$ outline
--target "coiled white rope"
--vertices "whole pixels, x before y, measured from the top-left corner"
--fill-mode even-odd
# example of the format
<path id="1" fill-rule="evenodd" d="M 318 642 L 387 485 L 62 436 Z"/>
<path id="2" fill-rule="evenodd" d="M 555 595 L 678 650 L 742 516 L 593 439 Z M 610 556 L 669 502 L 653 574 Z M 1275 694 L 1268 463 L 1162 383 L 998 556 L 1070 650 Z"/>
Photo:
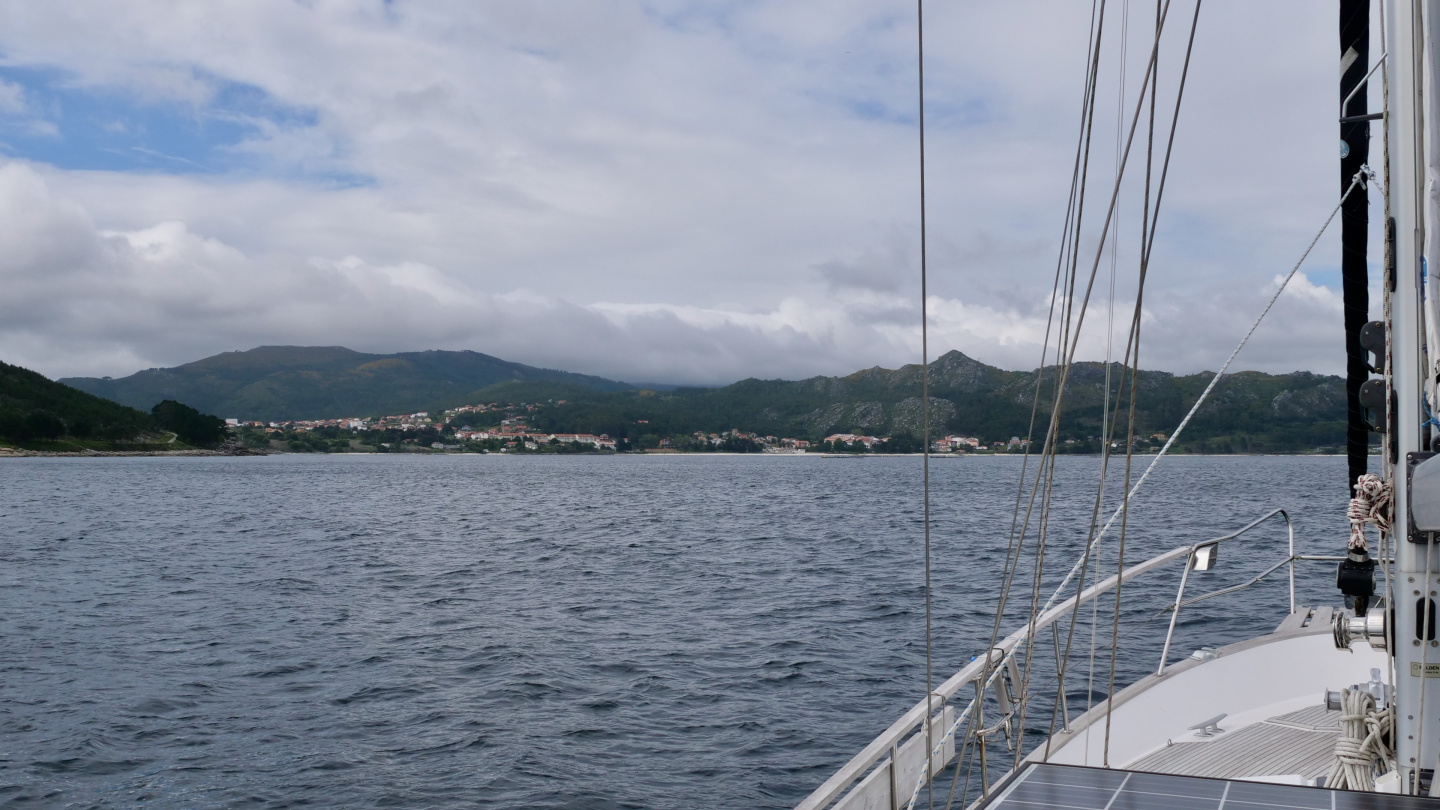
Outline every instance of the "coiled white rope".
<path id="1" fill-rule="evenodd" d="M 1385 733 L 1390 725 L 1390 715 L 1394 708 L 1377 711 L 1374 697 L 1368 692 L 1358 689 L 1344 689 L 1342 699 L 1341 734 L 1335 743 L 1335 763 L 1324 786 L 1328 789 L 1345 789 L 1359 791 L 1373 791 L 1376 773 L 1383 774 L 1395 769 L 1395 754 L 1385 740 Z"/>
<path id="2" fill-rule="evenodd" d="M 1349 550 L 1368 553 L 1368 543 L 1365 529 L 1366 523 L 1373 524 L 1383 534 L 1388 534 L 1392 525 L 1391 512 L 1392 489 L 1389 483 L 1377 475 L 1368 473 L 1358 477 L 1355 484 L 1355 493 L 1350 502 L 1347 512 L 1350 527 Z"/>

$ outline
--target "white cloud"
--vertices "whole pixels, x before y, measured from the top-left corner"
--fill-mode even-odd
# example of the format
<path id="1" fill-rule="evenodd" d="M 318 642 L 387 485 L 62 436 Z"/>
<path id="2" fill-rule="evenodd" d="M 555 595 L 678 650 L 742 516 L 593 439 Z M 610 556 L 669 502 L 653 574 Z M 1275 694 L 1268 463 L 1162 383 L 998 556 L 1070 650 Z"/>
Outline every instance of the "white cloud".
<path id="1" fill-rule="evenodd" d="M 138 0 L 121 5 L 10 4 L 0 8 L 0 47 L 7 64 L 61 70 L 69 83 L 136 104 L 173 103 L 204 111 L 229 84 L 257 88 L 272 102 L 306 115 L 246 118 L 253 134 L 224 148 L 257 158 L 259 168 L 230 176 L 88 171 L 14 162 L 0 167 L 0 208 L 34 224 L 0 232 L 7 300 L 0 304 L 0 355 L 52 374 L 113 374 L 266 343 L 346 344 L 358 349 L 472 348 L 515 360 L 631 379 L 722 382 L 745 376 L 804 376 L 913 361 L 919 353 L 912 4 L 900 2 L 767 3 L 601 2 L 574 4 L 487 2 L 357 4 L 336 1 L 230 0 L 195 8 Z M 1302 0 L 1264 4 L 1216 0 L 1205 5 L 1148 296 L 1146 365 L 1187 372 L 1218 366 L 1331 205 L 1335 190 L 1333 14 Z M 928 25 L 931 354 L 955 347 L 993 364 L 1026 369 L 1038 361 L 1078 111 L 1088 5 L 1041 2 L 934 6 Z M 1240 364 L 1272 370 L 1339 370 L 1339 316 L 1329 290 L 1299 278 Z M 1093 232 L 1113 169 L 1114 131 L 1105 129 L 1096 141 L 1089 215 Z M 1119 299 L 1132 296 L 1133 256 L 1139 197 L 1122 197 Z M 1174 79 L 1189 7 L 1179 4 L 1160 70 Z M 1107 61 L 1097 118 L 1113 128 L 1119 73 Z M 1131 20 L 1131 71 L 1143 60 L 1144 14 Z M 1102 318 L 1092 314 L 1086 356 L 1103 355 Z M 1314 259 L 1320 272 L 1334 266 L 1335 241 L 1328 236 Z"/>
<path id="2" fill-rule="evenodd" d="M 26 105 L 24 88 L 16 83 L 0 80 L 0 113 L 11 114 L 19 114 L 26 111 Z"/>
<path id="3" fill-rule="evenodd" d="M 342 344 L 365 350 L 470 348 L 547 367 L 575 368 L 629 380 L 715 383 L 747 376 L 775 377 L 853 371 L 856 356 L 893 366 L 913 360 L 918 340 L 918 302 L 891 292 L 852 290 L 839 295 L 786 297 L 772 306 L 748 310 L 669 304 L 577 303 L 524 288 L 496 294 L 477 290 L 433 267 L 417 263 L 373 264 L 353 255 L 341 258 L 255 257 L 173 221 L 125 232 L 98 230 L 83 207 L 52 195 L 39 173 L 19 163 L 0 165 L 0 216 L 18 226 L 0 233 L 0 282 L 9 292 L 0 305 L 0 354 L 60 375 L 106 373 L 116 366 L 139 367 L 182 362 L 201 355 L 255 345 L 257 335 L 269 343 Z M 1004 310 L 935 295 L 930 302 L 933 356 L 953 347 L 1011 368 L 1032 366 L 1045 330 L 1044 314 Z M 1214 301 L 1161 300 L 1150 313 L 1168 345 L 1196 346 L 1196 355 L 1171 358 L 1176 363 L 1217 364 L 1198 347 L 1215 346 L 1244 326 L 1244 290 L 1218 293 Z M 1333 293 L 1298 276 L 1266 329 L 1329 348 L 1315 323 L 1339 310 Z M 1213 333 L 1168 335 L 1165 328 L 1179 309 L 1211 326 Z M 1098 331 L 1089 340 L 1088 355 L 1103 354 Z"/>

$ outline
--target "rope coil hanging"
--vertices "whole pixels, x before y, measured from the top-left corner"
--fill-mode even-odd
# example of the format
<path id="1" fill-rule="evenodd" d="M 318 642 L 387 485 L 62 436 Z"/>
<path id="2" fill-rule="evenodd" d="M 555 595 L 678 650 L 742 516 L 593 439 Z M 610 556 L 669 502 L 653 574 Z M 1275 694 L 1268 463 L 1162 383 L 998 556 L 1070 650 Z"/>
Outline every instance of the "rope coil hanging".
<path id="1" fill-rule="evenodd" d="M 1354 496 L 1350 501 L 1347 514 L 1350 525 L 1349 549 L 1353 552 L 1368 552 L 1368 541 L 1365 532 L 1365 524 L 1373 524 L 1381 534 L 1388 534 L 1392 527 L 1392 501 L 1393 493 L 1391 484 L 1377 475 L 1368 473 L 1357 477 Z"/>

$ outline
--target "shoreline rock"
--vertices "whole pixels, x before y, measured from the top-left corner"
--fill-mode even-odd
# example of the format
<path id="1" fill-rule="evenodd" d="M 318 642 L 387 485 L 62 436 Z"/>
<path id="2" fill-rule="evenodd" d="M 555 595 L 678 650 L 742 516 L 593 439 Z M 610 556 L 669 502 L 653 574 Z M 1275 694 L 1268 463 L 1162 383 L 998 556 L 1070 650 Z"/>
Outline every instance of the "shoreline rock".
<path id="1" fill-rule="evenodd" d="M 88 449 L 73 451 L 43 450 L 31 450 L 16 448 L 0 447 L 0 458 L 49 457 L 74 458 L 105 457 L 210 457 L 237 456 L 262 456 L 274 454 L 272 450 L 248 447 L 236 440 L 231 440 L 214 449 L 152 450 L 102 450 Z"/>

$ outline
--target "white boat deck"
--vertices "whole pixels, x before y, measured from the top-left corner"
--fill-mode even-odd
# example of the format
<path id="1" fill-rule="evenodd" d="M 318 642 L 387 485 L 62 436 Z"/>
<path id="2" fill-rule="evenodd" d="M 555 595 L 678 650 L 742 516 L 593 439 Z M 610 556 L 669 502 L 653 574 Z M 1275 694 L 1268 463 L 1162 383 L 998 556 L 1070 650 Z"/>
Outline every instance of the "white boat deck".
<path id="1" fill-rule="evenodd" d="M 1324 710 L 1325 692 L 1370 682 L 1372 670 L 1387 671 L 1389 656 L 1361 641 L 1344 650 L 1335 648 L 1331 630 L 1332 608 L 1301 608 L 1284 618 L 1275 631 L 1176 662 L 1116 693 L 1112 705 L 1104 703 L 1069 721 L 1070 726 L 1030 752 L 1026 762 L 1281 784 L 1313 786 L 1332 769 L 1340 715 Z M 955 723 L 960 705 L 944 705 L 931 727 L 928 746 L 919 725 L 928 706 L 922 701 L 798 806 L 803 810 L 877 810 L 904 806 L 922 781 L 927 762 L 927 748 L 935 751 L 931 775 L 941 772 L 956 756 L 957 740 L 946 733 Z M 942 685 L 942 700 L 981 675 L 984 662 L 977 659 Z M 1184 546 L 1126 571 L 1132 577 L 1191 550 Z M 1063 615 L 1073 602 L 1042 616 Z M 1018 643 L 1019 634 L 1007 638 L 1005 644 Z"/>
<path id="2" fill-rule="evenodd" d="M 1314 778 L 1328 774 L 1333 764 L 1334 742 L 1339 733 L 1339 713 L 1324 710 L 1324 692 L 1369 681 L 1371 668 L 1386 668 L 1386 654 L 1358 642 L 1350 652 L 1335 649 L 1330 632 L 1331 608 L 1300 608 L 1270 634 L 1221 648 L 1213 660 L 1188 659 L 1171 665 L 1162 676 L 1150 675 L 1117 694 L 1110 723 L 1108 759 L 1105 753 L 1105 714 L 1100 708 L 1075 719 L 1069 731 L 1053 737 L 1048 759 L 1040 748 L 1029 759 L 1067 764 L 1117 767 L 1132 770 L 1194 776 L 1314 784 Z M 1191 727 L 1222 714 L 1221 731 L 1206 737 Z"/>
<path id="3" fill-rule="evenodd" d="M 1308 782 L 1329 774 L 1334 763 L 1334 743 L 1340 732 L 1339 713 L 1326 710 L 1323 704 L 1271 717 L 1244 728 L 1219 734 L 1207 740 L 1179 742 L 1136 760 L 1127 766 L 1134 770 L 1184 775 L 1237 779 L 1253 778 L 1279 774 L 1298 775 Z"/>

